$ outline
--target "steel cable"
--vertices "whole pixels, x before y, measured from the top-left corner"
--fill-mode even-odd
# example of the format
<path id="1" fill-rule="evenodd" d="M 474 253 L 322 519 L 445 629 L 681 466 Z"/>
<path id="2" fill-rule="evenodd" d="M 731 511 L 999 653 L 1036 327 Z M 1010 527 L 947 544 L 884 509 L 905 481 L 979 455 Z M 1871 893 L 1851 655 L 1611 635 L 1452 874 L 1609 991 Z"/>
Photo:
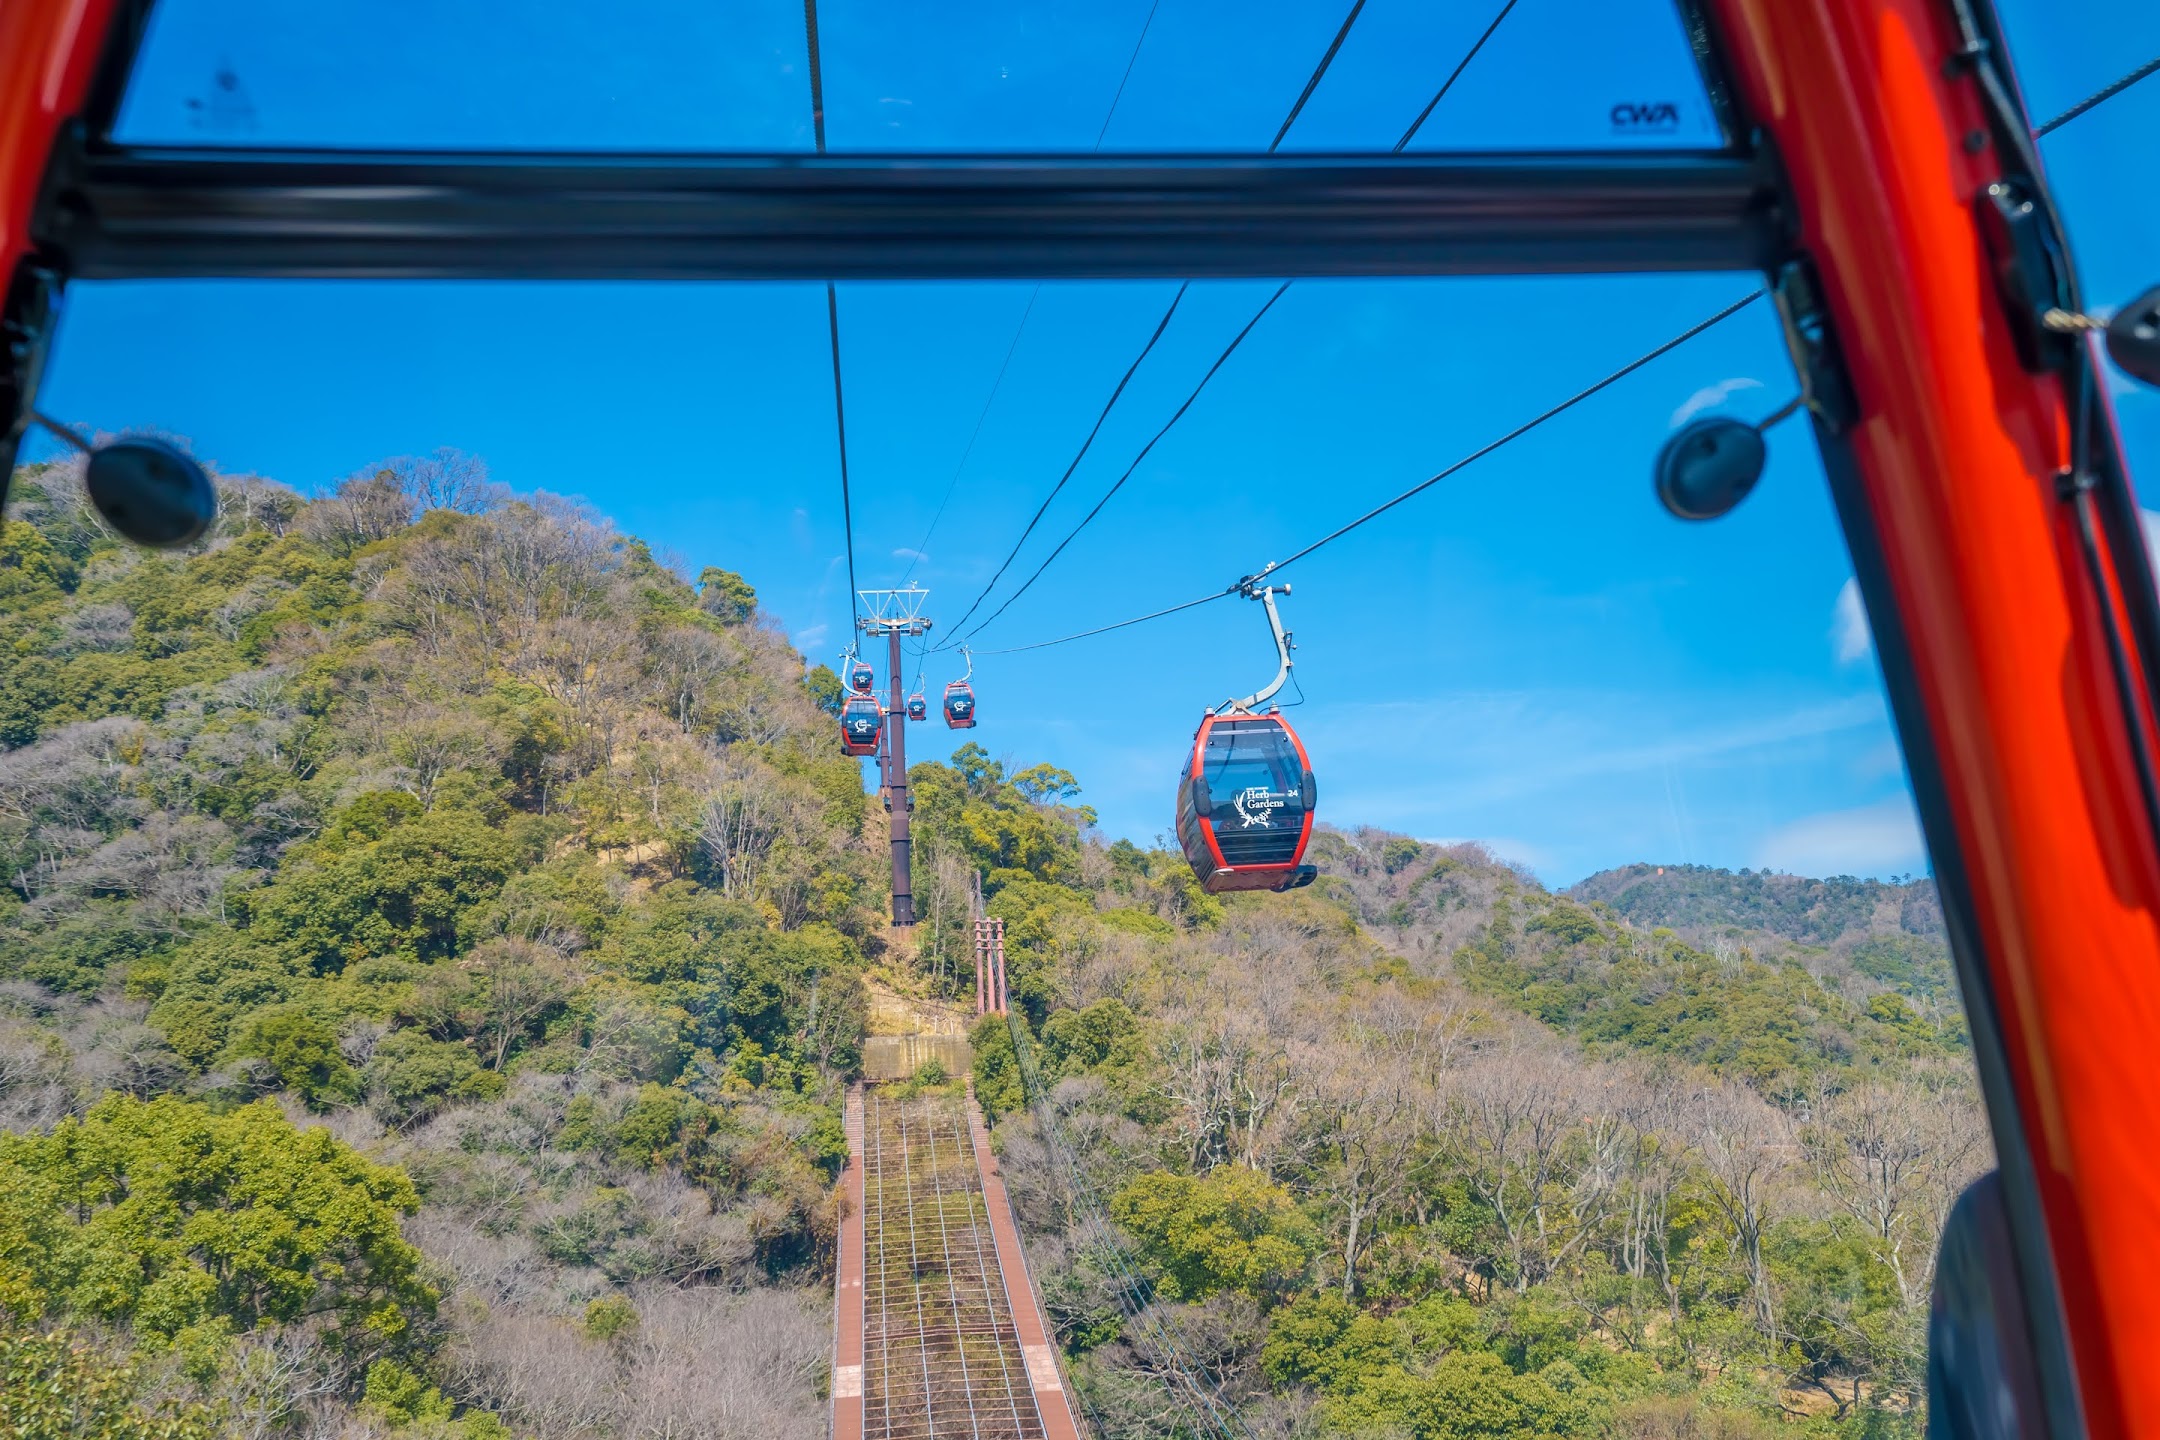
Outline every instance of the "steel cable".
<path id="1" fill-rule="evenodd" d="M 1052 501 L 1065 485 L 1086 453 L 1135 372 L 1159 339 L 1183 297 L 1190 282 L 1181 284 L 1146 345 L 1111 395 L 1096 423 L 1080 450 L 1029 523 L 991 579 L 955 624 L 952 631 L 957 635 L 959 628 L 979 608 L 1008 568 Z M 1277 150 L 1308 101 L 1332 66 L 1364 6 L 1365 0 L 1354 0 L 1325 53 L 1318 62 L 1265 152 L 1271 154 Z M 1217 369 L 1228 354 L 1227 349 L 1214 363 Z M 957 641 L 948 641 L 935 648 L 942 650 L 950 647 Z M 1243 339 L 1244 331 L 1241 331 L 1231 348 Z M 1267 302 L 1270 306 L 1280 296 L 1279 292 Z M 977 626 L 974 630 L 979 631 L 983 626 Z"/>

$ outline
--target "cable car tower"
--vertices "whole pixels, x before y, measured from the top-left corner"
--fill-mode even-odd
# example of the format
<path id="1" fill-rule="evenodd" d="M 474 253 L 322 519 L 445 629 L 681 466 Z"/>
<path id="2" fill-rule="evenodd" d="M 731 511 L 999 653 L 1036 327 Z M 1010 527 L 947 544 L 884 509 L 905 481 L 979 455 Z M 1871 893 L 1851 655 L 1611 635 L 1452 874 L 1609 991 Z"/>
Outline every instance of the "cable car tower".
<path id="1" fill-rule="evenodd" d="M 898 928 L 916 924 L 912 893 L 911 840 L 909 826 L 912 801 L 909 792 L 905 737 L 909 708 L 903 683 L 902 637 L 925 637 L 934 623 L 920 614 L 928 591 L 912 585 L 902 589 L 857 591 L 864 610 L 856 622 L 864 636 L 885 636 L 888 646 L 887 678 L 890 693 L 885 710 L 884 742 L 879 752 L 882 794 L 890 819 L 892 874 L 892 924 Z"/>

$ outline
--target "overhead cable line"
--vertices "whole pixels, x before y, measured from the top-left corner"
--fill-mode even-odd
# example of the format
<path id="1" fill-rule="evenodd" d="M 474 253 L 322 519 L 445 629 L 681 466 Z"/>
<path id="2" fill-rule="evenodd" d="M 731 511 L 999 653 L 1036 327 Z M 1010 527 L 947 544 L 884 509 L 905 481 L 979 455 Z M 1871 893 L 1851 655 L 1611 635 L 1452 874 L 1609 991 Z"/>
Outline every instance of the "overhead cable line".
<path id="1" fill-rule="evenodd" d="M 1049 647 L 1087 638 L 1143 623 L 1227 597 L 1234 592 L 1235 586 L 1136 617 L 1054 639 L 995 650 L 974 650 L 975 654 L 982 656 L 1004 655 Z"/>
<path id="2" fill-rule="evenodd" d="M 1267 149 L 1271 155 L 1282 143 L 1341 49 L 1367 0 L 1355 0 L 1332 41 L 1289 111 Z"/>
<path id="3" fill-rule="evenodd" d="M 2160 55 L 2036 128 L 2034 132 L 2035 136 L 2045 136 L 2142 81 L 2160 72 Z"/>
<path id="4" fill-rule="evenodd" d="M 1077 456 L 1074 456 L 1074 462 L 1065 467 L 1065 474 L 1058 478 L 1058 484 L 1052 487 L 1035 514 L 1035 518 L 1028 520 L 1028 528 L 1020 532 L 1020 540 L 1013 541 L 1013 550 L 998 567 L 998 574 L 989 577 L 989 585 L 983 586 L 983 594 L 978 594 L 968 609 L 953 625 L 953 635 L 959 635 L 959 627 L 968 622 L 968 615 L 972 615 L 989 596 L 989 592 L 998 586 L 998 581 L 1020 552 L 1020 547 L 1028 542 L 1028 535 L 1035 532 L 1035 526 L 1043 516 L 1043 512 L 1050 509 L 1050 502 L 1058 497 L 1058 490 L 1065 488 L 1065 481 L 1071 478 L 1089 449 L 1089 445 L 1095 444 L 1095 436 L 1110 417 L 1110 408 L 1117 405 L 1117 398 L 1125 392 L 1125 385 L 1132 380 L 1132 373 L 1140 368 L 1140 361 L 1145 361 L 1148 352 L 1156 347 L 1156 341 L 1162 338 L 1162 330 L 1171 324 L 1171 315 L 1177 314 L 1177 301 L 1186 299 L 1186 288 L 1191 282 L 1186 280 L 1186 285 L 1179 285 L 1176 296 L 1171 296 L 1171 307 L 1162 312 L 1162 320 L 1156 324 L 1156 331 L 1147 340 L 1146 348 L 1140 348 L 1140 355 L 1117 384 L 1115 391 L 1110 391 L 1110 400 L 1095 421 L 1095 430 L 1089 430 Z M 1335 56 L 1340 53 L 1345 41 L 1350 38 L 1350 26 L 1356 25 L 1356 18 L 1365 7 L 1365 0 L 1352 0 L 1350 11 L 1335 31 L 1335 39 L 1328 44 L 1328 49 L 1305 82 L 1305 88 L 1298 92 L 1298 98 L 1290 108 L 1290 114 L 1285 114 L 1281 128 L 1274 133 L 1274 140 L 1268 141 L 1268 153 L 1273 154 L 1283 141 L 1283 137 L 1290 133 L 1290 128 L 1298 119 L 1298 115 L 1305 111 L 1305 102 L 1313 96 L 1313 91 L 1320 89 L 1320 81 L 1328 72 L 1328 67 L 1335 65 Z M 1207 372 L 1211 376 L 1229 357 L 1229 350 L 1225 350 L 1220 356 L 1216 356 L 1216 363 Z M 1238 348 L 1238 341 L 1244 340 L 1244 330 L 1239 330 L 1237 339 L 1231 340 L 1231 350 Z M 936 647 L 947 651 L 958 639 L 954 639 Z M 1277 291 L 1267 303 L 1272 304 L 1281 298 L 1281 291 Z M 1156 434 L 1156 440 L 1149 440 L 1149 446 L 1162 438 L 1162 434 Z M 1058 546 L 1062 552 L 1066 545 L 1062 542 Z M 1261 307 L 1261 313 L 1266 313 L 1267 306 Z M 1254 327 L 1249 323 L 1245 330 L 1250 330 Z M 1179 415 L 1184 415 L 1184 410 L 1179 407 Z M 1102 510 L 1102 505 L 1097 505 L 1094 510 Z M 1259 315 L 1255 315 L 1252 320 L 1259 320 Z M 1119 478 L 1119 484 L 1125 484 L 1124 480 Z M 1169 425 L 1164 425 L 1164 430 L 1169 430 Z M 1071 535 L 1067 535 L 1067 543 L 1071 539 Z M 1030 584 L 1035 583 L 1030 575 Z M 981 630 L 982 626 L 976 626 L 976 630 Z M 1142 39 L 1147 39 L 1144 31 Z M 1138 55 L 1138 50 L 1134 50 L 1134 54 Z M 1093 512 L 1089 512 L 1089 516 L 1093 517 Z M 1177 423 L 1174 418 L 1170 423 Z M 1005 608 L 1000 604 L 1000 611 Z M 989 624 L 986 619 L 982 624 Z M 1037 570 L 1037 574 L 1041 574 L 1041 570 Z M 1007 600 L 1007 604 L 1011 604 L 1011 600 Z M 1187 404 L 1192 404 L 1189 398 Z"/>
<path id="5" fill-rule="evenodd" d="M 1505 434 L 1316 541 L 1295 552 L 1282 561 L 1272 562 L 1249 579 L 1275 574 L 1518 439 L 1683 344 L 1719 324 L 1761 298 L 1765 292 L 1757 289 Z"/>
<path id="6" fill-rule="evenodd" d="M 1391 153 L 1399 153 L 1404 150 L 1516 5 L 1517 0 L 1505 0 L 1502 7 L 1395 145 Z"/>
<path id="7" fill-rule="evenodd" d="M 1244 580 L 1279 571 L 1501 448 L 1744 309 L 1767 293 L 1759 288 L 1484 447 L 1286 558 L 1221 590 L 1125 620 L 1044 641 L 994 650 L 976 650 L 979 655 L 1011 654 L 1055 646 L 1108 633 L 1161 618 L 1237 593 Z M 2045 136 L 2160 71 L 2160 56 L 2149 62 L 2034 129 L 2035 136 Z M 1406 145 L 1467 64 L 1474 57 L 1513 8 L 1516 0 L 1508 0 L 1420 118 L 1397 144 L 1397 151 Z"/>
<path id="8" fill-rule="evenodd" d="M 826 283 L 839 467 L 851 614 L 851 638 L 860 625 L 859 592 L 857 588 L 852 529 L 852 510 L 846 442 L 841 352 L 835 283 L 829 279 Z M 806 47 L 815 148 L 821 156 L 827 149 L 819 35 L 816 0 L 805 0 Z"/>
<path id="9" fill-rule="evenodd" d="M 1219 591 L 1126 620 L 1050 640 L 995 651 L 979 650 L 980 655 L 1012 654 L 1067 643 L 1146 622 L 1236 594 L 1249 582 L 1271 575 L 1304 558 L 1525 435 L 1746 308 L 1766 292 L 1757 289 L 1456 462 L 1278 562 L 1272 562 L 1252 575 L 1240 577 Z"/>
<path id="10" fill-rule="evenodd" d="M 977 443 L 1024 332 L 1042 287 L 1039 283 L 1031 293 L 999 369 L 941 502 L 900 581 L 904 586 L 924 556 Z"/>
<path id="11" fill-rule="evenodd" d="M 1394 153 L 1402 152 L 1514 8 L 1518 0 L 1505 0 L 1501 8 L 1464 55 L 1393 148 Z M 1271 155 L 1278 148 L 1338 54 L 1363 7 L 1364 0 L 1356 0 L 1267 150 Z M 974 627 L 970 634 L 979 634 L 1038 578 L 1046 567 L 1095 516 L 1133 473 L 1130 466 L 1104 497 L 1017 592 L 1007 598 L 989 618 Z M 1261 307 L 1218 357 L 1199 386 L 1203 388 L 1256 323 L 1294 282 L 1285 282 Z M 1135 467 L 1186 411 L 1198 394 L 1198 387 L 1169 422 L 1151 438 L 1133 463 Z"/>
<path id="12" fill-rule="evenodd" d="M 1077 452 L 987 584 L 952 627 L 955 634 L 993 590 L 1051 504 L 1071 477 L 1088 452 L 1117 402 L 1141 365 L 1160 339 L 1191 283 L 1183 282 L 1179 287 L 1146 343 L 1116 385 Z"/>
<path id="13" fill-rule="evenodd" d="M 1290 287 L 1290 282 L 1283 282 L 1235 335 L 1179 407 L 1143 446 L 1117 480 L 1039 565 L 1037 569 L 982 622 L 975 626 L 971 634 L 982 631 L 1026 592 L 1131 477 L 1155 446 L 1178 422 L 1197 400 L 1201 393 L 1260 320 Z"/>
<path id="14" fill-rule="evenodd" d="M 1160 4 L 1160 0 L 1153 0 L 1137 40 L 1129 57 L 1093 148 L 1098 152 L 1101 148 L 1147 36 Z"/>
<path id="15" fill-rule="evenodd" d="M 998 394 L 1043 286 L 1039 282 L 1031 293 L 966 447 L 938 508 L 902 579 L 904 584 L 927 551 L 928 544 L 947 509 Z M 1161 0 L 1154 0 L 1131 52 L 1093 148 L 1099 152 L 1156 15 Z"/>

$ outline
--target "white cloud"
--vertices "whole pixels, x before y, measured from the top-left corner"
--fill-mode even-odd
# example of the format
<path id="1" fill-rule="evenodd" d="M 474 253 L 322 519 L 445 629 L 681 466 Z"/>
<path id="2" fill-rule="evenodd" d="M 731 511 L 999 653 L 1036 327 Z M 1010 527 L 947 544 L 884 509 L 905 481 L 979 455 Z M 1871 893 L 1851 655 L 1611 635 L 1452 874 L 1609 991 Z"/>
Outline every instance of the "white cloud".
<path id="1" fill-rule="evenodd" d="M 897 547 L 891 551 L 893 558 L 920 562 L 929 559 L 927 553 L 908 547 Z"/>
<path id="2" fill-rule="evenodd" d="M 1782 826 L 1765 837 L 1758 848 L 1757 864 L 1772 870 L 1817 877 L 1841 874 L 1876 875 L 1924 868 L 1926 857 L 1918 822 L 1909 799 L 1901 796 L 1869 806 L 1814 815 Z"/>
<path id="3" fill-rule="evenodd" d="M 805 629 L 795 635 L 793 643 L 798 650 L 806 651 L 810 648 L 822 644 L 829 633 L 829 625 L 819 624 Z"/>
<path id="4" fill-rule="evenodd" d="M 1841 588 L 1834 603 L 1831 636 L 1837 660 L 1841 663 L 1851 663 L 1867 657 L 1873 650 L 1871 629 L 1856 579 L 1850 577 Z"/>
<path id="5" fill-rule="evenodd" d="M 1723 380 L 1696 392 L 1674 412 L 1671 421 L 1672 429 L 1678 429 L 1701 412 L 1721 406 L 1740 390 L 1762 388 L 1762 382 L 1751 378 L 1736 377 Z"/>

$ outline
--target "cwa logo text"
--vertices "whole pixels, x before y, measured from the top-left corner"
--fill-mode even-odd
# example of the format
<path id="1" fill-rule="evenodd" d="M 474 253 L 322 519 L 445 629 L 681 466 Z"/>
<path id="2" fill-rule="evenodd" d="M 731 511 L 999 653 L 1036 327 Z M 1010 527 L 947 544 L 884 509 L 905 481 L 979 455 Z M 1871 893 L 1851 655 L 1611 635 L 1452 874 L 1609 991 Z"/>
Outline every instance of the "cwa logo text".
<path id="1" fill-rule="evenodd" d="M 1664 132 L 1678 130 L 1680 117 L 1677 105 L 1671 102 L 1655 102 L 1643 103 L 1621 102 L 1613 105 L 1609 112 L 1610 123 L 1614 132 L 1636 132 L 1645 131 Z"/>

